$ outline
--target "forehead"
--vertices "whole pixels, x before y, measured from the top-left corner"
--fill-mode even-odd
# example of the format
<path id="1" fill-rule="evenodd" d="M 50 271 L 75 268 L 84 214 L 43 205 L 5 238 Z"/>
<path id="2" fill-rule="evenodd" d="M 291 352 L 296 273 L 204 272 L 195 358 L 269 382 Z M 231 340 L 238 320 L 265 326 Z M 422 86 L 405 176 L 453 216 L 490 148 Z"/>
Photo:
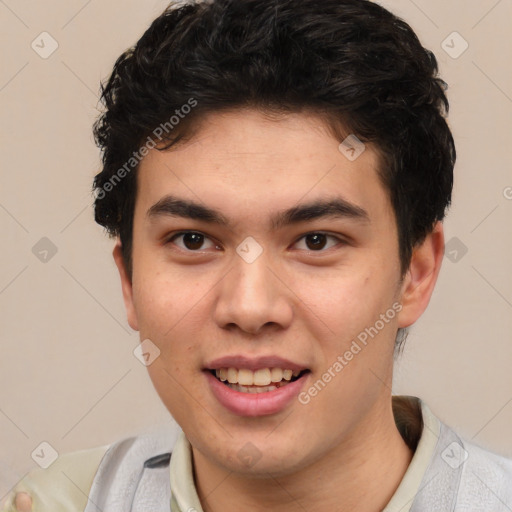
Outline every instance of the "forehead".
<path id="1" fill-rule="evenodd" d="M 139 166 L 137 181 L 138 192 L 137 196 L 136 215 L 146 215 L 149 209 L 166 195 L 185 198 L 210 206 L 224 213 L 227 218 L 250 218 L 255 222 L 257 213 L 270 213 L 304 202 L 312 203 L 315 199 L 337 196 L 375 216 L 389 210 L 390 202 L 378 176 L 379 155 L 372 145 L 357 146 L 355 150 L 362 151 L 355 159 L 346 157 L 354 154 L 339 149 L 340 141 L 335 138 L 321 118 L 308 114 L 291 114 L 278 119 L 270 119 L 257 111 L 241 110 L 210 114 L 203 119 L 190 139 L 166 151 L 151 150 Z"/>

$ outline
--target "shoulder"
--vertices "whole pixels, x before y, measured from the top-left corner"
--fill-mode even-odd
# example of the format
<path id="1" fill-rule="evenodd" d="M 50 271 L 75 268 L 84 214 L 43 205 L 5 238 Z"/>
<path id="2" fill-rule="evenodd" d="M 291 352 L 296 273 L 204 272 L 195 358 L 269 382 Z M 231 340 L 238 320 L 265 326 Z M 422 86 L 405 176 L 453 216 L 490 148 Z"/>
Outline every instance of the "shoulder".
<path id="1" fill-rule="evenodd" d="M 505 457 L 469 441 L 462 440 L 463 451 L 461 456 L 465 459 L 463 463 L 457 504 L 460 510 L 477 510 L 479 503 L 488 507 L 492 505 L 498 510 L 512 510 L 512 458 Z"/>
<path id="2" fill-rule="evenodd" d="M 11 491 L 0 507 L 0 512 L 17 512 L 14 503 L 17 492 L 24 492 L 30 495 L 33 501 L 32 512 L 83 512 L 87 510 L 131 510 L 131 500 L 137 498 L 136 488 L 139 484 L 150 489 L 153 484 L 159 489 L 169 482 L 168 469 L 171 452 L 180 431 L 163 427 L 134 436 L 122 438 L 110 444 L 72 452 L 61 455 L 47 469 L 37 468 L 30 471 Z"/>
<path id="3" fill-rule="evenodd" d="M 423 512 L 427 510 L 450 510 L 456 512 L 499 512 L 512 511 L 512 459 L 489 450 L 457 434 L 456 430 L 439 420 L 424 402 L 421 401 L 423 428 L 419 447 L 426 438 L 432 439 L 430 454 L 420 484 L 417 488 L 411 512 Z"/>
<path id="4" fill-rule="evenodd" d="M 84 510 L 87 503 L 87 496 L 97 470 L 103 457 L 111 445 L 104 445 L 87 449 L 70 452 L 60 455 L 47 469 L 35 468 L 28 472 L 25 476 L 10 492 L 1 508 L 1 512 L 17 512 L 14 503 L 16 493 L 24 492 L 30 495 L 32 499 L 34 511 L 50 511 L 58 512 L 63 511 L 70 512 Z"/>

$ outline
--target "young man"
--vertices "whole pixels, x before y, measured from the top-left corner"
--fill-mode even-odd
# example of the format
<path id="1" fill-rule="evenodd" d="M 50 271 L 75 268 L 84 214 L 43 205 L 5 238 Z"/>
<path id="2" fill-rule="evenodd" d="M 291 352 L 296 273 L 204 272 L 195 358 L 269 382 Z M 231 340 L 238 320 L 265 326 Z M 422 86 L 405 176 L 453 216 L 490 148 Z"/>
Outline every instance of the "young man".
<path id="1" fill-rule="evenodd" d="M 40 510 L 216 512 L 253 511 L 499 511 L 512 510 L 512 461 L 468 443 L 436 418 L 425 403 L 414 397 L 391 397 L 393 361 L 407 327 L 417 321 L 429 303 L 445 250 L 442 223 L 451 195 L 456 150 L 445 117 L 449 107 L 434 55 L 422 46 L 409 26 L 378 5 L 364 0 L 217 0 L 168 7 L 132 49 L 120 56 L 102 94 L 107 108 L 95 127 L 96 139 L 103 151 L 103 169 L 94 179 L 96 220 L 117 238 L 113 253 L 120 275 L 129 324 L 138 331 L 155 390 L 182 429 L 175 443 L 168 436 L 143 435 L 106 446 L 65 455 L 46 470 L 34 471 L 14 489 L 6 510 Z"/>

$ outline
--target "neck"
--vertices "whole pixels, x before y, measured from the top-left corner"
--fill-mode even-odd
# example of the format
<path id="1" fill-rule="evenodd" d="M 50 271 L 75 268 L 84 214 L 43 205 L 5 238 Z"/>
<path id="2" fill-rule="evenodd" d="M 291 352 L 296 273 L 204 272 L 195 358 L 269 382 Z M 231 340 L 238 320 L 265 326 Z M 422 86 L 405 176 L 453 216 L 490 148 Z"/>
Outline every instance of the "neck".
<path id="1" fill-rule="evenodd" d="M 350 435 L 316 462 L 292 474 L 276 478 L 269 474 L 267 478 L 257 478 L 239 475 L 213 465 L 193 448 L 194 469 L 197 491 L 205 512 L 237 512 L 241 509 L 250 512 L 262 512 L 270 509 L 285 512 L 295 512 L 298 508 L 314 512 L 333 510 L 340 512 L 373 511 L 378 512 L 386 506 L 398 487 L 410 463 L 413 453 L 404 441 L 396 427 L 390 398 L 384 406 L 380 406 L 359 424 Z"/>

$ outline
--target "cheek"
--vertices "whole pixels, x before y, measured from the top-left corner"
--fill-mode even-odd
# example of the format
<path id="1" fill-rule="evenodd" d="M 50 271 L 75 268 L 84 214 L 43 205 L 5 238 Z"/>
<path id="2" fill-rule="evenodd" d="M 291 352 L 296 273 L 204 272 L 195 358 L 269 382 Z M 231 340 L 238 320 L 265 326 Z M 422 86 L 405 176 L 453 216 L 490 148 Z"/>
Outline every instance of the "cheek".
<path id="1" fill-rule="evenodd" d="M 315 324 L 326 332 L 328 338 L 343 340 L 351 339 L 367 327 L 373 325 L 380 315 L 390 308 L 393 302 L 394 296 L 391 276 L 386 274 L 378 267 L 363 268 L 359 271 L 354 267 L 303 278 L 295 281 L 294 285 L 298 295 L 302 300 L 311 322 L 311 328 Z"/>
<path id="2" fill-rule="evenodd" d="M 193 414 L 194 408 L 194 404 L 190 398 L 190 394 L 186 391 L 191 388 L 191 383 L 186 379 L 186 375 L 182 375 L 182 365 L 168 360 L 166 356 L 160 355 L 151 365 L 147 367 L 148 373 L 155 389 L 162 402 L 175 420 L 180 424 L 186 421 L 187 417 Z"/>
<path id="3" fill-rule="evenodd" d="M 160 344 L 177 343 L 184 332 L 188 333 L 187 339 L 194 339 L 195 326 L 201 325 L 199 318 L 204 302 L 200 301 L 208 291 L 208 283 L 196 279 L 187 272 L 162 272 L 155 269 L 139 273 L 143 278 L 134 280 L 134 291 L 135 307 L 142 339 L 149 338 Z"/>

